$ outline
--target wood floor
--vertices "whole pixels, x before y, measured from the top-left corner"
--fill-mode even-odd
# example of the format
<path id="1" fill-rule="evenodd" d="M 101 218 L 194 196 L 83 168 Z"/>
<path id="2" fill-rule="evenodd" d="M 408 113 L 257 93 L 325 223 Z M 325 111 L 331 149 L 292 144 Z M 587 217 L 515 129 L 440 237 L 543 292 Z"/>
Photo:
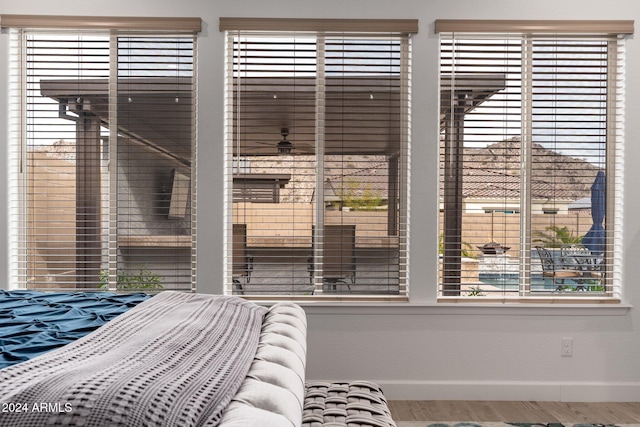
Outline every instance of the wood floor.
<path id="1" fill-rule="evenodd" d="M 594 423 L 611 423 L 634 424 L 640 425 L 640 403 L 577 403 L 555 402 L 519 402 L 497 401 L 401 401 L 388 401 L 390 410 L 395 421 L 464 421 L 495 422 Z"/>

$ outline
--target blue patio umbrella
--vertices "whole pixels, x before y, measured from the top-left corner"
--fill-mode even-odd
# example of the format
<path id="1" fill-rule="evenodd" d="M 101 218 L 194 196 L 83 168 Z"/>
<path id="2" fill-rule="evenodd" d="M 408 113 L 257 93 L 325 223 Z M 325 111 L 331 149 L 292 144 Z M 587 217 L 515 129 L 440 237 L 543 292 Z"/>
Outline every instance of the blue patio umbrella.
<path id="1" fill-rule="evenodd" d="M 603 221 L 605 216 L 606 196 L 606 181 L 604 171 L 598 171 L 595 180 L 591 187 L 591 212 L 593 223 L 591 227 L 582 240 L 583 246 L 587 247 L 593 254 L 602 254 L 605 250 L 605 230 L 603 225 Z"/>

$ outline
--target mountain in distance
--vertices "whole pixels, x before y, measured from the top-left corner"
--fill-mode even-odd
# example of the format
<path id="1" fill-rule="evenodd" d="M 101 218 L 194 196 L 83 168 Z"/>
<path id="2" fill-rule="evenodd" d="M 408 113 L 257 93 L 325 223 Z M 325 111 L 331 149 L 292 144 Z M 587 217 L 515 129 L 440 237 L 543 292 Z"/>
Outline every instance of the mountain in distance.
<path id="1" fill-rule="evenodd" d="M 544 193 L 553 192 L 546 197 L 576 200 L 590 195 L 590 189 L 599 168 L 584 159 L 570 156 L 545 148 L 540 144 L 532 143 L 532 168 L 531 172 L 532 180 L 532 188 Z M 489 145 L 483 148 L 465 148 L 464 153 L 465 168 L 471 168 L 470 175 L 476 175 L 480 174 L 495 180 L 497 176 L 501 175 L 505 181 L 519 181 L 521 165 L 521 137 L 515 137 Z"/>

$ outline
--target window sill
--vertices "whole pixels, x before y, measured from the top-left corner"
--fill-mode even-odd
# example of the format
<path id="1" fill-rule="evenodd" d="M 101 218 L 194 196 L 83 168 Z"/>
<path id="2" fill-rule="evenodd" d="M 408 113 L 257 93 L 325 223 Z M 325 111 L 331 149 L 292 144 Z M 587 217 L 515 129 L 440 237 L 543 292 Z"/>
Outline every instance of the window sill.
<path id="1" fill-rule="evenodd" d="M 286 300 L 294 302 L 303 307 L 307 314 L 356 315 L 483 315 L 560 316 L 625 316 L 634 307 L 630 304 L 622 303 L 619 299 L 590 297 L 574 298 L 544 297 L 524 299 L 475 299 L 443 298 L 436 302 L 412 302 L 406 297 L 397 296 L 393 297 L 353 295 L 299 296 L 263 296 L 249 295 L 244 297 L 258 304 L 269 305 Z"/>
<path id="2" fill-rule="evenodd" d="M 534 316 L 625 316 L 634 307 L 630 304 L 604 304 L 600 303 L 584 304 L 554 302 L 554 303 L 443 303 L 376 302 L 334 301 L 295 301 L 309 314 L 354 315 L 477 315 Z"/>

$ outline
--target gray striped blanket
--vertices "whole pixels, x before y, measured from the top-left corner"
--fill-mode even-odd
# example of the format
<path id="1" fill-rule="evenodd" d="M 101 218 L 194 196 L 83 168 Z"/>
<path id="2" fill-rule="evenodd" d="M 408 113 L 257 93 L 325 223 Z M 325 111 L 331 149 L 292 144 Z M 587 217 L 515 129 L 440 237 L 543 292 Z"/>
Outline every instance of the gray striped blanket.
<path id="1" fill-rule="evenodd" d="M 109 426 L 214 426 L 220 421 L 222 411 L 238 390 L 250 367 L 255 355 L 266 309 L 257 305 L 235 297 L 180 293 L 167 290 L 142 303 L 88 335 L 71 344 L 28 361 L 0 370 L 0 426 L 23 427 L 39 427 L 48 425 Z"/>

